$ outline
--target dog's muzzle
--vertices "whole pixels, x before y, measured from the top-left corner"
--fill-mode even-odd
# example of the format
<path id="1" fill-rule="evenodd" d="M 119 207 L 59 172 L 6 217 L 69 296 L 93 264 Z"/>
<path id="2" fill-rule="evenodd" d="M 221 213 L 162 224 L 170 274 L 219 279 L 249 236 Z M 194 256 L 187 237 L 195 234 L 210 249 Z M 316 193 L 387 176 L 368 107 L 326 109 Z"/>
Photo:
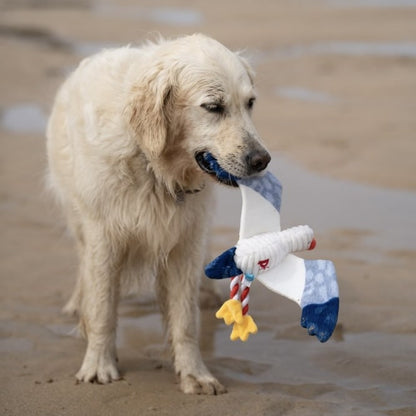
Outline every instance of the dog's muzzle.
<path id="1" fill-rule="evenodd" d="M 219 164 L 217 160 L 210 152 L 204 151 L 195 154 L 195 158 L 200 168 L 205 172 L 216 178 L 220 182 L 226 185 L 235 187 L 239 186 L 237 182 L 241 178 L 228 172 Z M 270 155 L 265 151 L 253 151 L 246 156 L 247 176 L 260 172 L 266 168 L 271 159 Z"/>

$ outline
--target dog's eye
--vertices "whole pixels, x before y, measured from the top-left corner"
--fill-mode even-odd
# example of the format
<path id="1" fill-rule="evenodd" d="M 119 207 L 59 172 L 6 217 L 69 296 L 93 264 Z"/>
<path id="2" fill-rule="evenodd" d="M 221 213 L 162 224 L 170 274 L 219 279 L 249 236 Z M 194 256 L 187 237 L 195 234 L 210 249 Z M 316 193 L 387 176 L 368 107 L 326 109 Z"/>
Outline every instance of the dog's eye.
<path id="1" fill-rule="evenodd" d="M 250 111 L 253 108 L 255 100 L 254 96 L 253 98 L 250 98 L 247 103 L 247 107 Z"/>
<path id="2" fill-rule="evenodd" d="M 200 105 L 203 108 L 207 111 L 211 113 L 223 114 L 225 110 L 225 108 L 223 104 L 219 103 L 204 103 Z"/>

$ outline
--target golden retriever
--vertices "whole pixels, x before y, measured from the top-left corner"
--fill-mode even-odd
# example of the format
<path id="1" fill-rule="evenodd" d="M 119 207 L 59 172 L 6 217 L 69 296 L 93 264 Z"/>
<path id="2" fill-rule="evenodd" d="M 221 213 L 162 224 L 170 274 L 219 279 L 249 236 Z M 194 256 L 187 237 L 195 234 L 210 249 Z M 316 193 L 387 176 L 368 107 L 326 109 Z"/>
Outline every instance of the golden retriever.
<path id="1" fill-rule="evenodd" d="M 199 316 L 198 293 L 206 253 L 212 191 L 216 176 L 204 158 L 207 153 L 213 155 L 224 170 L 237 177 L 244 177 L 258 173 L 266 167 L 270 159 L 251 121 L 251 111 L 255 98 L 253 72 L 246 60 L 211 38 L 201 35 L 194 35 L 171 40 L 163 40 L 138 47 L 125 47 L 104 51 L 84 60 L 65 82 L 57 95 L 47 128 L 47 147 L 49 166 L 49 181 L 64 209 L 69 226 L 75 236 L 80 262 L 77 285 L 65 310 L 80 313 L 80 326 L 87 338 L 87 348 L 82 365 L 76 376 L 79 381 L 106 383 L 119 379 L 115 347 L 118 302 L 121 283 L 126 279 L 154 276 L 156 292 L 171 343 L 175 370 L 179 377 L 181 389 L 186 393 L 220 394 L 226 390 L 211 374 L 202 361 L 198 345 Z M 222 182 L 232 186 L 236 184 L 220 178 Z"/>

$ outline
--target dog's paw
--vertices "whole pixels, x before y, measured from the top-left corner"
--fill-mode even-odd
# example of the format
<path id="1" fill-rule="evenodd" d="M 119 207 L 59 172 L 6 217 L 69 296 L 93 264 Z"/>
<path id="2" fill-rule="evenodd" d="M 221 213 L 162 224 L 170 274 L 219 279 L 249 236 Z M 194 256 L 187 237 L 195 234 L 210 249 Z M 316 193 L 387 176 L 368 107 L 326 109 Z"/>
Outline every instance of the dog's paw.
<path id="1" fill-rule="evenodd" d="M 196 394 L 217 395 L 222 394 L 227 392 L 226 388 L 220 383 L 213 376 L 209 375 L 199 377 L 189 374 L 188 375 L 181 377 L 180 387 L 183 392 L 187 394 Z"/>
<path id="2" fill-rule="evenodd" d="M 116 364 L 116 359 L 106 354 L 94 354 L 87 352 L 82 365 L 81 368 L 76 375 L 76 379 L 81 382 L 96 382 L 100 384 L 106 384 L 121 379 Z"/>

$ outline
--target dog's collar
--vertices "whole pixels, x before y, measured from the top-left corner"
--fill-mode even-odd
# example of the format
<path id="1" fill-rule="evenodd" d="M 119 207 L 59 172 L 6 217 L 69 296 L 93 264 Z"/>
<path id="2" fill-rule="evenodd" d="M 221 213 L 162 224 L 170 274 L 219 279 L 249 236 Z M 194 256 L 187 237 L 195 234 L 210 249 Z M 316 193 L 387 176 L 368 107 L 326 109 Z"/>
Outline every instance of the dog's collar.
<path id="1" fill-rule="evenodd" d="M 185 195 L 193 195 L 198 193 L 202 191 L 205 187 L 205 182 L 200 188 L 192 189 L 184 189 L 178 188 L 176 192 L 175 191 L 177 201 L 179 202 L 183 202 L 185 199 Z"/>
<path id="2" fill-rule="evenodd" d="M 186 194 L 194 194 L 198 193 L 204 189 L 205 188 L 205 184 L 203 184 L 201 188 L 197 189 L 190 189 L 184 190 L 182 191 Z"/>

